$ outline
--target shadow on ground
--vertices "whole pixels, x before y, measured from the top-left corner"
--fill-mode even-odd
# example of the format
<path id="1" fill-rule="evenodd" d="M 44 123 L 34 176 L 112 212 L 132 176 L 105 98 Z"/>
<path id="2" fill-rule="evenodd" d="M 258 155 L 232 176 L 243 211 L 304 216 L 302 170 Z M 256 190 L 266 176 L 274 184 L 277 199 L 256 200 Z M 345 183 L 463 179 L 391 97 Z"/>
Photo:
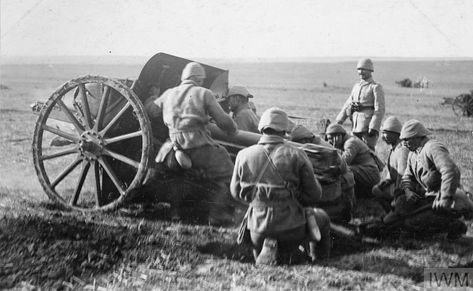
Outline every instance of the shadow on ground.
<path id="1" fill-rule="evenodd" d="M 53 216 L 46 218 L 35 216 L 23 216 L 15 218 L 4 218 L 0 220 L 0 279 L 0 288 L 9 288 L 20 282 L 25 281 L 34 285 L 41 285 L 47 288 L 57 288 L 61 286 L 62 281 L 73 276 L 80 277 L 107 271 L 122 258 L 122 251 L 132 246 L 136 239 L 128 233 L 124 227 L 99 226 L 93 223 L 89 223 L 70 217 Z"/>

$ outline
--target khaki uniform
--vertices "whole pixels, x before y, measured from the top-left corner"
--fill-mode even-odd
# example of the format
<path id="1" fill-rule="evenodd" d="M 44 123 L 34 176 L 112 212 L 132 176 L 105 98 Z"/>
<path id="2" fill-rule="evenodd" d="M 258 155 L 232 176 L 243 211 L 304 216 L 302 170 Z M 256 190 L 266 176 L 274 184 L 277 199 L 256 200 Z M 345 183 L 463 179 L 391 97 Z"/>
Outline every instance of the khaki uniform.
<path id="1" fill-rule="evenodd" d="M 415 152 L 411 152 L 408 157 L 407 168 L 402 178 L 402 188 L 416 191 L 418 185 L 429 195 L 440 195 L 440 197 L 453 197 L 460 184 L 460 171 L 454 162 L 451 158 L 449 153 L 445 146 L 439 142 L 434 140 L 427 140 L 424 145 L 418 148 Z"/>
<path id="2" fill-rule="evenodd" d="M 350 168 L 353 173 L 355 181 L 355 194 L 358 196 L 363 196 L 370 195 L 372 187 L 380 181 L 380 175 L 378 167 L 374 159 L 371 151 L 366 144 L 359 139 L 350 135 L 346 135 L 344 138 L 342 158 Z"/>
<path id="3" fill-rule="evenodd" d="M 238 129 L 251 132 L 258 133 L 259 133 L 258 127 L 259 119 L 248 103 L 244 104 L 242 104 L 237 108 L 235 112 L 233 112 L 233 119 L 237 125 Z"/>
<path id="4" fill-rule="evenodd" d="M 304 151 L 285 143 L 283 137 L 263 135 L 257 145 L 251 146 L 239 152 L 235 162 L 235 167 L 230 186 L 231 193 L 234 198 L 249 204 L 248 213 L 248 222 L 247 226 L 250 231 L 267 234 L 298 228 L 306 223 L 304 207 L 314 207 L 321 196 L 321 187 L 315 178 L 310 161 Z M 274 170 L 271 165 L 267 166 L 265 172 L 257 184 L 256 180 L 259 172 L 266 163 L 267 157 L 264 152 L 263 147 L 270 152 L 271 158 L 278 171 Z"/>
<path id="5" fill-rule="evenodd" d="M 322 186 L 322 199 L 316 204 L 326 212 L 332 221 L 338 221 L 347 222 L 351 220 L 352 212 L 356 202 L 354 190 L 355 180 L 352 172 L 343 159 L 340 159 L 340 167 L 337 169 L 340 174 L 338 179 L 334 180 L 331 176 L 324 184 L 324 180 L 320 179 Z M 318 145 L 320 145 L 332 148 L 332 145 L 315 135 L 311 143 Z M 304 144 L 302 148 L 311 148 L 311 144 Z"/>
<path id="6" fill-rule="evenodd" d="M 206 127 L 211 116 L 221 129 L 230 135 L 236 134 L 237 130 L 235 123 L 232 120 L 223 110 L 217 102 L 212 92 L 206 88 L 200 87 L 192 80 L 183 80 L 179 86 L 169 89 L 158 98 L 154 102 L 158 109 L 153 111 L 161 114 L 165 124 L 169 129 L 169 136 L 171 141 L 181 147 L 185 153 L 189 156 L 192 162 L 192 167 L 203 170 L 204 174 L 207 178 L 215 183 L 215 192 L 213 204 L 216 212 L 218 208 L 230 203 L 231 198 L 228 192 L 228 184 L 230 181 L 233 170 L 233 164 L 228 153 L 225 148 L 221 146 L 211 138 L 210 134 Z"/>
<path id="7" fill-rule="evenodd" d="M 386 166 L 381 174 L 381 180 L 378 184 L 373 187 L 373 193 L 375 197 L 379 198 L 384 200 L 391 201 L 395 198 L 395 191 L 399 191 L 401 185 L 402 177 L 405 171 L 407 164 L 407 160 L 409 153 L 409 149 L 400 142 L 392 148 L 389 152 L 387 160 Z"/>
<path id="8" fill-rule="evenodd" d="M 363 80 L 355 84 L 349 97 L 346 101 L 336 118 L 336 122 L 341 124 L 348 118 L 352 118 L 352 133 L 360 138 L 367 143 L 370 148 L 374 150 L 378 137 L 379 136 L 369 137 L 367 134 L 369 129 L 376 129 L 379 133 L 381 124 L 385 111 L 385 100 L 383 88 L 371 78 L 367 81 Z M 359 111 L 352 112 L 351 107 L 352 103 L 357 103 L 361 106 Z"/>
<path id="9" fill-rule="evenodd" d="M 399 196 L 396 200 L 394 211 L 386 216 L 383 220 L 387 223 L 401 219 L 405 215 L 415 210 L 424 205 L 432 205 L 435 197 L 448 197 L 455 198 L 461 192 L 458 188 L 460 184 L 460 171 L 450 156 L 448 151 L 444 145 L 437 141 L 426 139 L 425 143 L 414 152 L 410 152 L 408 157 L 406 170 L 402 178 L 401 188 L 405 189 L 409 189 L 424 196 L 416 201 L 408 201 L 405 195 Z M 410 230 L 418 232 L 446 232 L 457 218 L 441 212 L 435 212 L 430 208 L 425 211 L 410 217 L 402 221 L 404 227 Z M 462 208 L 460 204 L 455 206 Z"/>

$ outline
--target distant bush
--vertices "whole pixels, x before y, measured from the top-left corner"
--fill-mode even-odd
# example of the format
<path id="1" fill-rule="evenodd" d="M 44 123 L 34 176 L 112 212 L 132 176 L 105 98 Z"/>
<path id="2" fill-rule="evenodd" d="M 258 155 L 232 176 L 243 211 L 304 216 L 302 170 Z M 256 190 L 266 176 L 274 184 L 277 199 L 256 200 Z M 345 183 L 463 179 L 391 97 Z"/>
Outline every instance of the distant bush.
<path id="1" fill-rule="evenodd" d="M 0 90 L 9 90 L 10 88 L 2 84 L 0 84 Z"/>
<path id="2" fill-rule="evenodd" d="M 416 81 L 414 83 L 410 78 L 406 78 L 398 81 L 395 81 L 395 83 L 402 87 L 411 88 L 411 87 L 416 88 L 429 88 L 432 84 L 432 82 L 425 77 L 418 77 Z"/>

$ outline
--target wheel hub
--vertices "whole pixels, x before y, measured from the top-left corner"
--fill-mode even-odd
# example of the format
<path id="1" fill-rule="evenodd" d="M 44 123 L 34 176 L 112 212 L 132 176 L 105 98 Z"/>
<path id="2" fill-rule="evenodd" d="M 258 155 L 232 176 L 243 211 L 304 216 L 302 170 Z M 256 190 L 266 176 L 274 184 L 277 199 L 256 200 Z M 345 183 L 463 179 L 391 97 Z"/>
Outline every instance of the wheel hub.
<path id="1" fill-rule="evenodd" d="M 79 149 L 82 155 L 88 160 L 94 160 L 101 156 L 104 148 L 104 143 L 102 137 L 97 133 L 93 131 L 84 131 L 81 136 L 81 139 L 79 143 Z"/>

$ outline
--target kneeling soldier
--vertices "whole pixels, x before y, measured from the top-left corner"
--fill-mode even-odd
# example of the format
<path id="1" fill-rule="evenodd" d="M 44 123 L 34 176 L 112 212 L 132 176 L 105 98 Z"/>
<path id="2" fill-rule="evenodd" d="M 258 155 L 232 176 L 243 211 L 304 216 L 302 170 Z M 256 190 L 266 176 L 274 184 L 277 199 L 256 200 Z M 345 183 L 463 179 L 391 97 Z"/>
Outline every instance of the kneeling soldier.
<path id="1" fill-rule="evenodd" d="M 402 184 L 403 193 L 396 200 L 394 210 L 383 219 L 384 225 L 401 228 L 418 233 L 438 233 L 447 232 L 447 240 L 455 240 L 462 236 L 467 230 L 466 224 L 459 220 L 460 214 L 471 213 L 473 208 L 471 200 L 467 198 L 464 191 L 459 189 L 460 183 L 460 170 L 451 158 L 447 149 L 442 143 L 428 138 L 429 132 L 418 120 L 409 120 L 402 128 L 400 137 L 410 151 L 407 162 L 407 167 L 402 179 Z"/>
<path id="2" fill-rule="evenodd" d="M 386 166 L 381 174 L 381 181 L 372 188 L 372 192 L 376 199 L 380 202 L 384 209 L 388 212 L 391 210 L 391 203 L 398 194 L 400 190 L 401 180 L 406 168 L 408 153 L 409 155 L 409 150 L 399 139 L 402 126 L 401 122 L 395 116 L 389 116 L 383 123 L 381 130 L 383 140 L 391 147 L 387 159 Z"/>
<path id="3" fill-rule="evenodd" d="M 311 257 L 315 257 L 315 251 L 320 258 L 328 257 L 331 248 L 330 227 L 330 220 L 327 214 L 322 210 L 314 208 L 321 195 L 321 186 L 315 178 L 311 163 L 305 152 L 285 142 L 284 137 L 288 129 L 288 118 L 285 112 L 277 108 L 270 108 L 262 114 L 258 128 L 263 135 L 257 144 L 242 150 L 237 155 L 230 187 L 232 197 L 249 205 L 242 227 L 249 230 L 250 238 L 255 256 L 256 264 L 276 264 L 278 251 L 293 250 L 308 240 L 309 234 L 313 234 L 311 244 Z M 313 223 L 311 229 L 306 225 L 309 220 Z M 314 246 L 318 239 L 316 251 Z"/>
<path id="4" fill-rule="evenodd" d="M 342 158 L 354 174 L 355 186 L 355 194 L 357 198 L 366 197 L 371 197 L 371 188 L 380 181 L 380 175 L 378 166 L 375 159 L 375 155 L 364 142 L 357 138 L 348 134 L 342 126 L 338 124 L 331 124 L 327 129 L 326 133 L 329 141 L 334 147 L 342 151 Z"/>

